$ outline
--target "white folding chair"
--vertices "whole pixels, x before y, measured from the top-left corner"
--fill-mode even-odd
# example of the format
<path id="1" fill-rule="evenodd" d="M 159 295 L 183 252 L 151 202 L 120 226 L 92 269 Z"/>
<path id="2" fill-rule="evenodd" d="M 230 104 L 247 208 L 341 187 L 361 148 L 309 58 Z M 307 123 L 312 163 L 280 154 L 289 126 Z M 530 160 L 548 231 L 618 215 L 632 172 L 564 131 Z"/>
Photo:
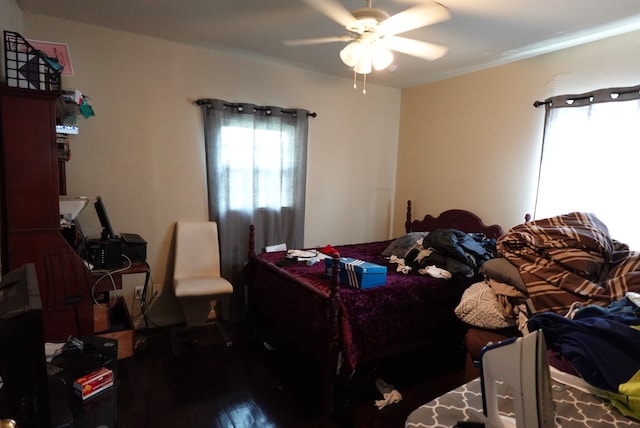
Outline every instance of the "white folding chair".
<path id="1" fill-rule="evenodd" d="M 216 321 L 217 316 L 216 308 L 218 301 L 222 298 L 226 298 L 233 293 L 233 285 L 220 275 L 220 258 L 217 223 L 209 221 L 206 222 L 177 222 L 175 234 L 175 255 L 173 281 L 173 288 L 183 312 L 187 329 L 215 324 L 223 338 L 227 346 L 232 346 L 232 342 L 221 324 Z M 175 353 L 179 352 L 177 340 L 178 329 L 174 329 L 172 339 Z"/>

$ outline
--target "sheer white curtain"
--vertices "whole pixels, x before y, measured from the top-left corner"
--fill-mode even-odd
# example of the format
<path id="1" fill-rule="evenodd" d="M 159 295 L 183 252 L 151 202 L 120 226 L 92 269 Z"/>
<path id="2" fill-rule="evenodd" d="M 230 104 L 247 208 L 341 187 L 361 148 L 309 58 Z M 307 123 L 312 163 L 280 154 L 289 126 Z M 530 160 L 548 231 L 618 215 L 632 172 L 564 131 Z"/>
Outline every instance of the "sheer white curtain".
<path id="1" fill-rule="evenodd" d="M 543 218 L 575 211 L 592 212 L 607 225 L 612 238 L 628 244 L 632 250 L 640 250 L 640 229 L 637 218 L 640 206 L 637 196 L 637 184 L 640 173 L 640 91 L 640 87 L 604 89 L 585 94 L 554 97 L 545 101 L 546 114 L 543 146 L 535 214 L 534 218 Z"/>
<path id="2" fill-rule="evenodd" d="M 201 107 L 203 117 L 208 187 L 209 218 L 218 222 L 221 254 L 221 275 L 235 284 L 232 314 L 237 315 L 243 312 L 244 293 L 242 268 L 247 259 L 249 235 L 249 225 L 253 223 L 256 227 L 256 248 L 262 248 L 266 245 L 286 243 L 289 248 L 301 248 L 304 241 L 304 231 L 308 116 L 316 115 L 305 110 L 258 106 L 245 103 L 230 103 L 223 100 L 207 99 L 196 101 Z"/>

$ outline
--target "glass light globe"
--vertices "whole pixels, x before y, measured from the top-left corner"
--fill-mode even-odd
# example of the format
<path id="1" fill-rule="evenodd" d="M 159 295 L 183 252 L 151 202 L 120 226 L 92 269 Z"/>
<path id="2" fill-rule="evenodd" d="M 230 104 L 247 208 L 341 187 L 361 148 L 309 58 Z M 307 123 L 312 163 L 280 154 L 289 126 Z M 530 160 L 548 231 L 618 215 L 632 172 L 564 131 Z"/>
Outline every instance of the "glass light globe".
<path id="1" fill-rule="evenodd" d="M 341 60 L 349 67 L 354 67 L 358 62 L 362 54 L 363 49 L 363 45 L 358 41 L 354 41 L 341 50 L 340 55 Z"/>
<path id="2" fill-rule="evenodd" d="M 354 72 L 362 74 L 367 74 L 371 73 L 372 69 L 371 56 L 371 50 L 368 46 L 363 49 L 359 59 L 357 63 L 356 63 L 354 67 Z"/>
<path id="3" fill-rule="evenodd" d="M 392 52 L 387 48 L 381 45 L 380 43 L 375 43 L 371 48 L 371 61 L 375 70 L 382 70 L 387 68 L 391 64 L 394 59 Z"/>

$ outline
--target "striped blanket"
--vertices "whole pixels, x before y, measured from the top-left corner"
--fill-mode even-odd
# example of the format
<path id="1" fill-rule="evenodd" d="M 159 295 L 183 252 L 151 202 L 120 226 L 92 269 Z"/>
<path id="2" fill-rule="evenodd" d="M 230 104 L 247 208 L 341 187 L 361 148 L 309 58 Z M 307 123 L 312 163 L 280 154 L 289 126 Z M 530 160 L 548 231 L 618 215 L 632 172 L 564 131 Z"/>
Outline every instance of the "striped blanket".
<path id="1" fill-rule="evenodd" d="M 549 218 L 532 221 L 514 227 L 498 239 L 496 244 L 499 255 L 506 258 L 518 268 L 527 288 L 533 312 L 551 311 L 561 313 L 567 311 L 573 303 L 606 305 L 623 297 L 627 291 L 640 292 L 640 253 L 629 250 L 628 246 L 611 238 L 606 226 L 593 214 L 576 212 Z"/>

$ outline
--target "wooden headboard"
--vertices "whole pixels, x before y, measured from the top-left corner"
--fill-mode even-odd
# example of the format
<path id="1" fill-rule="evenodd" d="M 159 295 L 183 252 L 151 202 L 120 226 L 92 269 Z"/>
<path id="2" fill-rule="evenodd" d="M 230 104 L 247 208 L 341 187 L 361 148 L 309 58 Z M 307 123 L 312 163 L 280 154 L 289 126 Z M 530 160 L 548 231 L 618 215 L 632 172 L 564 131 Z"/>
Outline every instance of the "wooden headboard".
<path id="1" fill-rule="evenodd" d="M 482 233 L 489 238 L 497 238 L 503 234 L 502 226 L 496 225 L 486 226 L 478 216 L 468 211 L 459 209 L 452 209 L 442 212 L 437 218 L 427 214 L 422 220 L 412 220 L 412 205 L 411 200 L 407 200 L 407 207 L 405 227 L 406 233 L 420 231 L 432 231 L 436 229 L 456 229 L 468 233 Z"/>

